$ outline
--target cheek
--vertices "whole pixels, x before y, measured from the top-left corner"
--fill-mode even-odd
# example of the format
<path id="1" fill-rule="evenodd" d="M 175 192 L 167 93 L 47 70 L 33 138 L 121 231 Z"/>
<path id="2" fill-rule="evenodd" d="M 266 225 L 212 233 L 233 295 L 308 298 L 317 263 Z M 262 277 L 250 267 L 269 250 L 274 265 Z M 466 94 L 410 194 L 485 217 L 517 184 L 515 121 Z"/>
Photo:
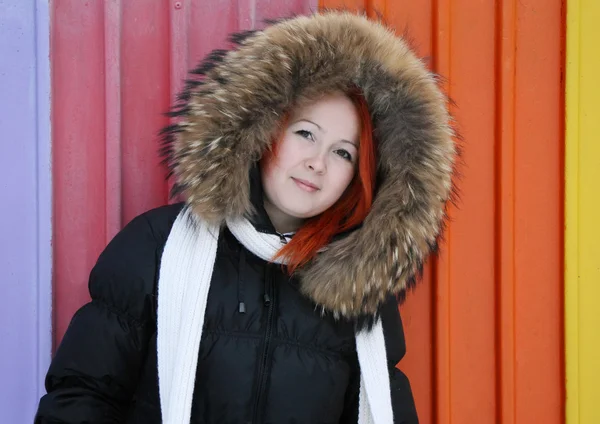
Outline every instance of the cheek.
<path id="1" fill-rule="evenodd" d="M 262 169 L 261 175 L 263 191 L 264 194 L 270 202 L 276 201 L 277 197 L 278 189 L 280 178 L 279 174 L 278 169 L 275 163 L 272 163 Z"/>
<path id="2" fill-rule="evenodd" d="M 286 163 L 283 156 L 280 154 L 269 162 L 262 165 L 261 170 L 261 176 L 263 189 L 265 194 L 272 202 L 277 200 L 285 190 L 285 185 L 289 172 L 290 164 Z"/>
<path id="3" fill-rule="evenodd" d="M 344 191 L 349 185 L 354 177 L 356 173 L 356 168 L 353 164 L 352 166 L 345 166 L 343 170 L 343 171 L 340 172 L 340 176 L 339 180 L 341 181 L 342 191 Z"/>
<path id="4" fill-rule="evenodd" d="M 283 141 L 279 147 L 277 156 L 275 156 L 267 167 L 266 171 L 272 175 L 283 174 L 289 171 L 293 167 L 293 163 L 294 159 L 300 156 L 298 152 L 293 143 Z"/>
<path id="5" fill-rule="evenodd" d="M 261 181 L 263 190 L 263 194 L 271 201 L 273 200 L 272 198 L 275 191 L 276 184 L 277 178 L 277 171 L 278 169 L 275 158 L 271 159 L 273 160 L 262 162 L 260 166 Z"/>
<path id="6" fill-rule="evenodd" d="M 338 198 L 341 196 L 348 187 L 352 180 L 355 174 L 355 167 L 345 166 L 336 167 L 335 172 L 330 173 L 329 178 L 330 178 L 332 191 Z"/>

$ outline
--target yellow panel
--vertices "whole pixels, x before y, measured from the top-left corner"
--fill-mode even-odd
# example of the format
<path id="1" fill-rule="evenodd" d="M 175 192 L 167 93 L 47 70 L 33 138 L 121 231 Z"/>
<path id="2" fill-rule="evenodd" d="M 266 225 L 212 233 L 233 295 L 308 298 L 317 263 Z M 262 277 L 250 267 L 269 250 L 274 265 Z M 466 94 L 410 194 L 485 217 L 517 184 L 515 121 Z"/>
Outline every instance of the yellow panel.
<path id="1" fill-rule="evenodd" d="M 565 266 L 566 378 L 567 397 L 566 412 L 568 424 L 585 424 L 600 423 L 600 77 L 600 0 L 569 0 L 567 4 L 567 46 L 566 125 L 566 203 Z"/>

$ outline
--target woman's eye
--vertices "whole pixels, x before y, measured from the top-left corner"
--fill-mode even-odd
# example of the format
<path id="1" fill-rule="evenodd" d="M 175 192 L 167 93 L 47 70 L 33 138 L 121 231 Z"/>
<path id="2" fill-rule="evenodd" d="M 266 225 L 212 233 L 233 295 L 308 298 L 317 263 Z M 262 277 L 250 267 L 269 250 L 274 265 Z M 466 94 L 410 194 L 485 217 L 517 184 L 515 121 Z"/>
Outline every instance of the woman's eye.
<path id="1" fill-rule="evenodd" d="M 344 159 L 350 161 L 352 161 L 352 156 L 348 151 L 341 149 L 337 150 L 334 152 Z"/>
<path id="2" fill-rule="evenodd" d="M 312 132 L 305 130 L 300 130 L 296 131 L 296 135 L 297 134 L 304 138 L 314 141 L 314 137 L 312 133 Z"/>

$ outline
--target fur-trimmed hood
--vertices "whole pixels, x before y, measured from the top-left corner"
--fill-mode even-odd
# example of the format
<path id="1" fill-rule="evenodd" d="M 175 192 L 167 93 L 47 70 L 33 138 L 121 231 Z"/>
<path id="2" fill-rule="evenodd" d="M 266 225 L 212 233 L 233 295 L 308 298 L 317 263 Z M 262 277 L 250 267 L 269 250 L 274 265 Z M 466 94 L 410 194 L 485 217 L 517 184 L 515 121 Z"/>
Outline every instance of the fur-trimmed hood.
<path id="1" fill-rule="evenodd" d="M 311 97 L 321 93 L 358 86 L 364 94 L 372 117 L 378 152 L 377 187 L 372 209 L 360 228 L 333 242 L 299 273 L 301 291 L 323 309 L 350 318 L 375 314 L 387 295 L 404 292 L 420 273 L 427 255 L 435 249 L 445 221 L 445 208 L 453 193 L 452 180 L 456 152 L 446 98 L 438 87 L 436 78 L 410 50 L 406 43 L 381 24 L 347 12 L 326 12 L 281 21 L 261 31 L 246 32 L 232 37 L 235 47 L 232 51 L 214 51 L 191 75 L 172 113 L 178 122 L 165 129 L 164 153 L 176 181 L 175 190 L 181 193 L 197 215 L 211 222 L 223 223 L 225 219 L 253 214 L 250 192 L 250 171 L 269 147 L 283 115 L 302 96 Z"/>

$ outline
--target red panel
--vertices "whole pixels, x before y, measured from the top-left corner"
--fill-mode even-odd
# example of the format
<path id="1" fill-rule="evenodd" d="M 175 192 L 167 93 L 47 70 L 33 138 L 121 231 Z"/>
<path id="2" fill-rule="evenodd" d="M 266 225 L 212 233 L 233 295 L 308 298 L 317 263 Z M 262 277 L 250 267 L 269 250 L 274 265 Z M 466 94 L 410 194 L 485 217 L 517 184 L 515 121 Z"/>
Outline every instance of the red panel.
<path id="1" fill-rule="evenodd" d="M 105 138 L 106 134 L 105 117 L 105 77 L 103 7 L 101 2 L 78 3 L 79 7 L 72 7 L 72 1 L 54 0 L 51 28 L 53 179 L 54 192 L 53 197 L 54 221 L 53 232 L 55 336 L 60 340 L 74 311 L 87 300 L 86 284 L 88 274 L 99 253 L 106 243 L 106 219 Z"/>
<path id="2" fill-rule="evenodd" d="M 157 131 L 169 121 L 162 114 L 168 110 L 188 70 L 212 49 L 227 46 L 226 39 L 230 33 L 263 25 L 262 20 L 308 12 L 316 7 L 316 1 L 308 0 L 183 1 L 109 0 L 102 2 L 79 2 L 56 0 L 52 2 L 51 52 L 52 56 L 52 119 L 54 191 L 54 296 L 55 342 L 59 342 L 74 312 L 88 300 L 87 285 L 88 275 L 101 250 L 120 228 L 138 214 L 167 202 L 168 185 L 165 181 L 165 171 L 159 164 Z"/>
<path id="3" fill-rule="evenodd" d="M 121 49 L 120 53 L 121 67 L 121 132 L 122 154 L 121 168 L 122 176 L 120 195 L 122 200 L 121 218 L 123 224 L 129 221 L 140 213 L 153 207 L 166 203 L 168 191 L 165 181 L 165 174 L 158 166 L 159 161 L 157 155 L 158 144 L 157 133 L 169 121 L 161 115 L 166 111 L 170 100 L 169 65 L 170 50 L 169 39 L 169 16 L 165 8 L 166 2 L 138 0 L 121 1 Z M 113 51 L 106 51 L 106 55 L 112 55 Z"/>

